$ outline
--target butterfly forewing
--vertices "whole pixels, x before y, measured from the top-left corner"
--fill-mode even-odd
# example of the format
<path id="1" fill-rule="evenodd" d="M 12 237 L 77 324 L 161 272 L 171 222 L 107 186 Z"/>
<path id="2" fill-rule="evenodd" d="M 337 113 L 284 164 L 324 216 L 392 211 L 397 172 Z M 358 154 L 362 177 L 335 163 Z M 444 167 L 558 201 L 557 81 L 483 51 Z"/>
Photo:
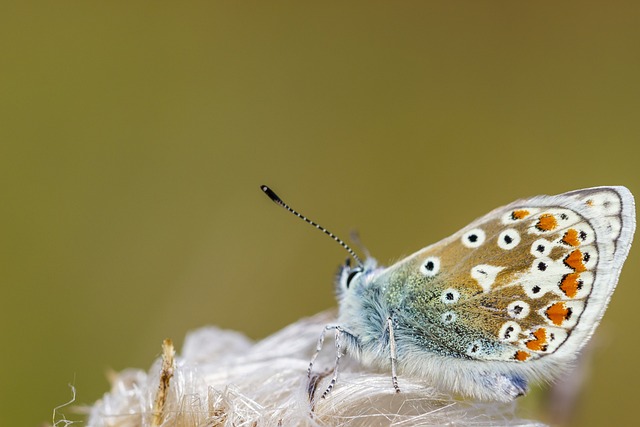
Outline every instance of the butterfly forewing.
<path id="1" fill-rule="evenodd" d="M 558 196 L 542 196 L 517 202 L 494 211 L 448 238 L 389 268 L 389 296 L 391 305 L 402 305 L 403 320 L 414 332 L 415 345 L 440 355 L 481 360 L 509 361 L 515 363 L 525 363 L 553 354 L 574 354 L 582 347 L 602 316 L 614 287 L 633 234 L 633 199 L 625 188 L 611 187 L 578 191 Z"/>

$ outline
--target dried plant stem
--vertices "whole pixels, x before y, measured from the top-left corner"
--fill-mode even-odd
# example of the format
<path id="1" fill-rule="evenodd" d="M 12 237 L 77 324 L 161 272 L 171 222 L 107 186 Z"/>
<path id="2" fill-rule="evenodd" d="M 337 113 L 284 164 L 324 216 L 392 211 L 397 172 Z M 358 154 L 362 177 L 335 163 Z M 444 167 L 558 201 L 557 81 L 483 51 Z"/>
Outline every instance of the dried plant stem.
<path id="1" fill-rule="evenodd" d="M 164 339 L 162 347 L 162 364 L 159 384 L 153 406 L 152 421 L 151 426 L 156 427 L 161 426 L 164 418 L 164 410 L 171 379 L 174 373 L 174 364 L 175 350 L 172 341 L 169 339 Z"/>

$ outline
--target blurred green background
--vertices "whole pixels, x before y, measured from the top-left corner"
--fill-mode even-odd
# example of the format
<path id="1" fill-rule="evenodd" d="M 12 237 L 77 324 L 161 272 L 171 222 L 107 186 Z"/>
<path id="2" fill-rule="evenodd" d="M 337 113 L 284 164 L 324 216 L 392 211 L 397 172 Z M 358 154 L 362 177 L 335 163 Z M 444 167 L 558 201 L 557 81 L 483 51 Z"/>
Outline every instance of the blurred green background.
<path id="1" fill-rule="evenodd" d="M 0 143 L 2 327 L 0 425 L 34 426 L 51 421 L 51 409 L 71 398 L 68 383 L 76 384 L 79 403 L 90 404 L 108 390 L 107 369 L 147 368 L 159 353 L 162 338 L 171 337 L 180 345 L 186 331 L 211 323 L 261 338 L 298 319 L 335 305 L 332 284 L 334 271 L 347 255 L 335 243 L 277 208 L 260 193 L 259 184 L 269 184 L 297 209 L 344 237 L 355 227 L 375 257 L 386 264 L 441 238 L 497 206 L 525 196 L 557 193 L 587 186 L 621 184 L 640 194 L 638 167 L 640 132 L 640 7 L 638 2 L 459 1 L 423 2 L 168 2 L 4 1 L 0 18 Z M 640 267 L 634 247 L 601 328 L 573 425 L 627 424 L 637 404 L 638 312 Z"/>

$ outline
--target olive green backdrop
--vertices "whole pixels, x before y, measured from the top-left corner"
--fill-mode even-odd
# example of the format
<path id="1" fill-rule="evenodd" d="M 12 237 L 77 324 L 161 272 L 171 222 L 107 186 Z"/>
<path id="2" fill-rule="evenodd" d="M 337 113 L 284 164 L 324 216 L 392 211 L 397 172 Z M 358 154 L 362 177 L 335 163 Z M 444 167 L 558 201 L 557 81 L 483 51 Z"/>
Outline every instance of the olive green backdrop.
<path id="1" fill-rule="evenodd" d="M 345 238 L 355 227 L 372 253 L 385 264 L 444 237 L 486 211 L 517 198 L 598 185 L 622 184 L 640 196 L 638 165 L 640 134 L 640 7 L 638 2 L 531 1 L 353 2 L 157 2 L 93 1 L 4 2 L 0 19 L 0 251 L 2 348 L 0 352 L 0 425 L 34 426 L 51 421 L 51 410 L 71 397 L 68 382 L 76 385 L 79 403 L 90 404 L 108 389 L 106 370 L 149 366 L 159 353 L 162 338 L 171 337 L 180 345 L 186 331 L 210 323 L 237 330 L 261 338 L 299 318 L 334 306 L 331 279 L 346 253 L 327 238 L 271 204 L 258 189 L 267 182 L 291 204 Z M 601 327 L 574 426 L 619 425 L 637 412 L 640 265 L 637 246 L 632 251 Z"/>

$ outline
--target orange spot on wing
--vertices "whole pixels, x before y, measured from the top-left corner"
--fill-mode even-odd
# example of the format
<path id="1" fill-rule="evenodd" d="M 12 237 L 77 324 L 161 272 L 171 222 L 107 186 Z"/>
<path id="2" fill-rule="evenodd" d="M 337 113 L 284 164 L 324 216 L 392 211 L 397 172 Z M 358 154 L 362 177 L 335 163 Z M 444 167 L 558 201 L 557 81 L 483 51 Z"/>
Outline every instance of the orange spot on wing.
<path id="1" fill-rule="evenodd" d="M 520 350 L 519 350 L 515 352 L 514 359 L 520 361 L 524 361 L 530 357 L 530 354 L 524 351 Z"/>
<path id="2" fill-rule="evenodd" d="M 563 276 L 559 286 L 566 296 L 572 298 L 576 296 L 582 285 L 582 281 L 578 279 L 580 275 L 579 273 L 571 273 Z"/>
<path id="3" fill-rule="evenodd" d="M 557 226 L 557 221 L 554 216 L 555 215 L 549 214 L 542 214 L 539 218 L 538 222 L 535 227 L 542 231 L 549 231 L 555 229 Z"/>
<path id="4" fill-rule="evenodd" d="M 531 213 L 527 210 L 522 209 L 520 210 L 514 210 L 511 215 L 512 219 L 517 220 L 523 219 L 524 218 L 530 214 Z"/>
<path id="5" fill-rule="evenodd" d="M 525 343 L 526 347 L 534 351 L 545 351 L 547 347 L 546 330 L 545 328 L 540 328 L 533 332 L 534 338 L 530 340 Z"/>
<path id="6" fill-rule="evenodd" d="M 586 202 L 587 207 L 588 206 L 592 206 L 594 205 L 594 201 L 592 199 L 588 199 Z"/>
<path id="7" fill-rule="evenodd" d="M 587 270 L 587 269 L 583 262 L 583 256 L 582 252 L 578 249 L 571 251 L 571 253 L 564 259 L 564 263 L 571 268 L 577 273 L 583 272 Z"/>
<path id="8" fill-rule="evenodd" d="M 563 302 L 557 302 L 550 306 L 549 306 L 545 312 L 546 316 L 556 325 L 559 326 L 566 320 L 568 320 L 572 313 L 571 308 L 567 308 Z"/>
<path id="9" fill-rule="evenodd" d="M 580 244 L 579 236 L 578 231 L 572 228 L 567 231 L 564 235 L 562 239 L 562 242 L 568 245 L 573 246 L 579 246 Z"/>

